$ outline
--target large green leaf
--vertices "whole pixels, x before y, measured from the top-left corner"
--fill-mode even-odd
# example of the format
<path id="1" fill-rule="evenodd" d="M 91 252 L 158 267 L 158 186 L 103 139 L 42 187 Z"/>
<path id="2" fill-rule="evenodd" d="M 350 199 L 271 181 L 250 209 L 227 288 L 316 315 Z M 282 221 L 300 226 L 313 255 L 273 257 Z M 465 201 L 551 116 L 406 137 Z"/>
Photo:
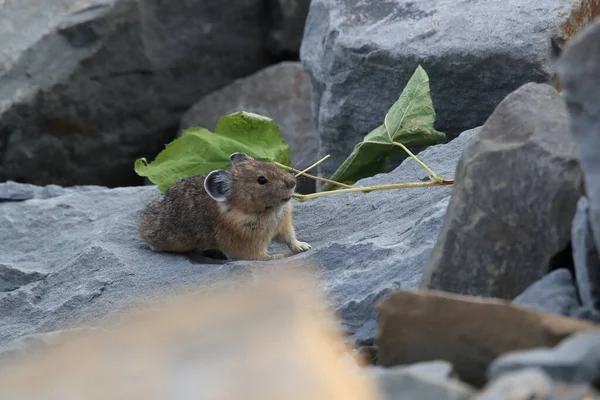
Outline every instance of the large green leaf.
<path id="1" fill-rule="evenodd" d="M 364 137 L 363 141 L 357 144 L 350 155 L 329 179 L 351 185 L 360 179 L 372 176 L 378 173 L 386 172 L 390 157 L 403 150 L 398 146 L 394 142 L 410 147 L 432 145 L 437 143 L 445 138 L 445 134 L 434 129 L 435 113 L 430 96 L 429 78 L 423 68 L 419 65 L 405 87 L 399 98 L 393 105 L 385 117 L 384 124 L 376 128 Z M 324 191 L 336 189 L 336 185 L 328 183 L 323 186 Z"/>
<path id="2" fill-rule="evenodd" d="M 157 185 L 160 191 L 164 192 L 179 179 L 209 172 L 216 169 L 226 169 L 230 167 L 229 156 L 235 152 L 244 152 L 257 160 L 268 161 L 276 161 L 287 166 L 291 164 L 289 145 L 282 139 L 280 131 L 276 124 L 269 118 L 257 114 L 242 111 L 223 117 L 217 123 L 215 134 L 203 128 L 190 128 L 183 132 L 181 136 L 170 143 L 158 155 L 153 162 L 147 163 L 145 158 L 136 159 L 134 167 L 135 171 L 139 176 L 148 177 L 150 181 Z"/>

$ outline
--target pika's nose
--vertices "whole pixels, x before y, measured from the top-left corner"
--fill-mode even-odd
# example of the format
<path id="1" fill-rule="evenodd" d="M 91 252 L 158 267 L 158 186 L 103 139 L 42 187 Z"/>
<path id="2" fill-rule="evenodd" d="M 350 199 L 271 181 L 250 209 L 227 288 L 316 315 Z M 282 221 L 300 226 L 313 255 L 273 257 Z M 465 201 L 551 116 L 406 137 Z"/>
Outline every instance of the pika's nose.
<path id="1" fill-rule="evenodd" d="M 292 189 L 294 188 L 296 184 L 296 180 L 294 176 L 287 175 L 284 179 L 285 184 L 288 189 Z"/>

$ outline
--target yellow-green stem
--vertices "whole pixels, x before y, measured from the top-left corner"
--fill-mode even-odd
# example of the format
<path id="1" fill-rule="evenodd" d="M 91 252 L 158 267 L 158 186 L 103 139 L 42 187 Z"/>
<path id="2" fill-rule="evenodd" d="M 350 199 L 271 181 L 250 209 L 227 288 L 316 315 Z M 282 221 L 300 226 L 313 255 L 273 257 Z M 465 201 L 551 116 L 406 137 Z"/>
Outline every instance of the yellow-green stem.
<path id="1" fill-rule="evenodd" d="M 315 176 L 305 173 L 301 174 L 305 176 L 312 179 L 318 180 L 336 185 L 348 188 L 352 188 L 353 187 L 339 182 L 333 181 L 328 179 Z M 290 171 L 298 173 L 303 172 L 296 169 L 279 163 L 275 161 L 273 161 L 273 163 L 284 169 L 286 169 Z"/>
<path id="2" fill-rule="evenodd" d="M 440 181 L 419 182 L 409 183 L 390 184 L 361 187 L 354 187 L 346 189 L 340 189 L 333 191 L 318 192 L 305 195 L 299 194 L 294 194 L 293 198 L 301 202 L 316 198 L 332 195 L 339 194 L 357 192 L 369 192 L 374 191 L 407 188 L 425 187 L 432 186 L 443 186 L 453 184 L 454 180 L 446 179 Z"/>
<path id="3" fill-rule="evenodd" d="M 316 162 L 307 168 L 302 171 L 296 174 L 296 178 L 297 177 L 300 175 L 304 174 L 308 171 L 324 161 L 325 160 L 330 157 L 330 155 L 326 155 L 326 156 Z"/>
<path id="4" fill-rule="evenodd" d="M 401 143 L 397 142 L 391 142 L 395 145 L 400 147 L 412 158 L 427 171 L 429 172 L 431 176 L 436 182 L 441 183 L 445 180 L 441 178 L 436 174 L 424 163 L 417 158 L 406 146 Z"/>

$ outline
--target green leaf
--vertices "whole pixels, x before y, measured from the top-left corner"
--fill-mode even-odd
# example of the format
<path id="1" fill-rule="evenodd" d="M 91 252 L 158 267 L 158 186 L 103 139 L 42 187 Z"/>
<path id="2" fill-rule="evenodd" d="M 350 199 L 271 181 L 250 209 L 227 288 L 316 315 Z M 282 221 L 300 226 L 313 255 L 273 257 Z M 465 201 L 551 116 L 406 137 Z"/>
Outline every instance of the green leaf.
<path id="1" fill-rule="evenodd" d="M 445 139 L 445 134 L 434 129 L 435 113 L 430 96 L 429 78 L 423 68 L 419 65 L 403 90 L 399 98 L 392 106 L 385 117 L 384 124 L 376 128 L 364 137 L 363 141 L 357 144 L 350 155 L 334 173 L 329 179 L 342 183 L 350 185 L 363 178 L 387 171 L 388 162 L 392 155 L 398 154 L 399 148 L 394 142 L 401 143 L 409 148 L 436 144 L 441 140 Z M 336 185 L 326 183 L 323 187 L 324 191 L 336 189 Z"/>
<path id="2" fill-rule="evenodd" d="M 136 160 L 134 166 L 135 171 L 139 176 L 148 177 L 163 193 L 181 178 L 207 173 L 216 169 L 226 169 L 230 167 L 229 156 L 235 152 L 243 152 L 258 160 L 265 161 L 276 161 L 287 166 L 291 164 L 289 145 L 282 139 L 280 131 L 276 124 L 269 118 L 257 114 L 242 111 L 223 117 L 217 123 L 215 134 L 203 128 L 190 128 L 183 132 L 181 136 L 170 143 L 157 156 L 153 162 L 148 163 L 144 157 Z"/>

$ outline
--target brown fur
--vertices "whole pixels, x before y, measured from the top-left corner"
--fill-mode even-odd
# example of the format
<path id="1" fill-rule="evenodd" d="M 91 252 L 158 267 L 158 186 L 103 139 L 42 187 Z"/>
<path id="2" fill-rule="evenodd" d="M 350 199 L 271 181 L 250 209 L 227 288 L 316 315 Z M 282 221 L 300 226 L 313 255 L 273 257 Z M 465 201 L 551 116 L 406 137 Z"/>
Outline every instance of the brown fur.
<path id="1" fill-rule="evenodd" d="M 269 254 L 267 247 L 273 241 L 284 243 L 295 253 L 309 250 L 311 246 L 296 239 L 292 221 L 292 206 L 290 199 L 297 183 L 294 175 L 283 171 L 274 164 L 254 160 L 242 153 L 236 153 L 232 156 L 232 165 L 228 172 L 227 185 L 230 190 L 222 201 L 216 201 L 205 188 L 205 181 L 210 174 L 200 175 L 180 180 L 159 197 L 152 200 L 143 211 L 139 223 L 139 234 L 154 251 L 177 252 L 219 250 L 230 259 L 267 260 L 283 258 L 282 254 Z M 267 179 L 267 183 L 262 185 L 257 182 L 260 175 Z M 227 174 L 220 169 L 219 173 Z"/>

